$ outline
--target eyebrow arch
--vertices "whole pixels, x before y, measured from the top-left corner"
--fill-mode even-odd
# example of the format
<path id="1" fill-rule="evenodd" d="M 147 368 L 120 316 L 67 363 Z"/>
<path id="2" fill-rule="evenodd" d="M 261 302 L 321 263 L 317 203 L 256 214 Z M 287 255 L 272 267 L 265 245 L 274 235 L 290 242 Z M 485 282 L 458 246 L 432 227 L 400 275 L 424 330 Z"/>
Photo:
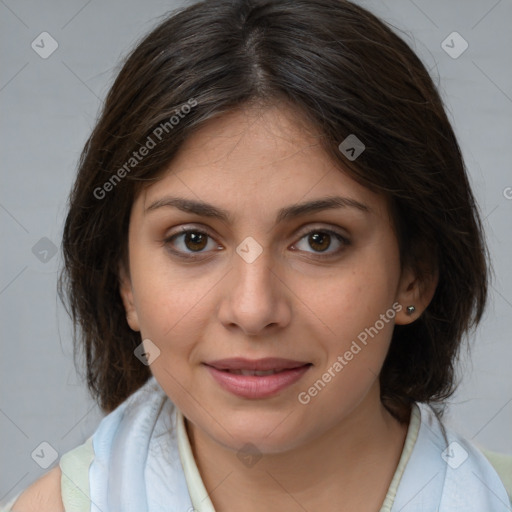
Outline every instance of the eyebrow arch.
<path id="1" fill-rule="evenodd" d="M 354 208 L 365 213 L 370 213 L 371 209 L 366 205 L 358 201 L 351 198 L 339 196 L 332 196 L 293 205 L 280 209 L 276 218 L 276 225 L 280 222 L 324 210 L 342 208 Z M 154 202 L 145 209 L 145 214 L 163 207 L 174 207 L 182 211 L 195 214 L 200 216 L 218 219 L 225 223 L 229 223 L 232 219 L 231 214 L 226 210 L 204 202 L 178 197 L 166 196 Z"/>

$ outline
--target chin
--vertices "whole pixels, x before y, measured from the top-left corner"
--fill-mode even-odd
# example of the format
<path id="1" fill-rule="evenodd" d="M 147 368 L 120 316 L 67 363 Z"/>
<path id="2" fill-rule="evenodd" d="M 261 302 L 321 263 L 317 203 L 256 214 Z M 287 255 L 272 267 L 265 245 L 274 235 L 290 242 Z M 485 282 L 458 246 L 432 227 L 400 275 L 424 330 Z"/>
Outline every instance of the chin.
<path id="1" fill-rule="evenodd" d="M 235 419 L 235 414 L 225 416 L 230 418 L 230 422 L 221 422 L 224 428 L 220 427 L 214 432 L 206 430 L 207 434 L 225 447 L 237 453 L 253 450 L 262 454 L 278 454 L 294 449 L 305 441 L 304 424 L 297 424 L 296 420 L 291 420 L 292 414 L 287 420 L 287 415 L 265 414 L 258 410 L 240 415 Z"/>

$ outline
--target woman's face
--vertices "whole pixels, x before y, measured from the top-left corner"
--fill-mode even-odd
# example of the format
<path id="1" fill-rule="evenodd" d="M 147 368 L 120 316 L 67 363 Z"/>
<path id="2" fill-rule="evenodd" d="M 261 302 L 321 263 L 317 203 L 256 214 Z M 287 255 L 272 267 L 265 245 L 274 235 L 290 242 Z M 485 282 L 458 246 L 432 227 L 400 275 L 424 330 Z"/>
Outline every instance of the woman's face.
<path id="1" fill-rule="evenodd" d="M 210 121 L 188 139 L 162 179 L 140 194 L 133 205 L 129 230 L 129 271 L 123 279 L 121 290 L 131 328 L 140 331 L 150 355 L 151 371 L 170 398 L 199 431 L 222 445 L 236 450 L 249 441 L 263 453 L 277 453 L 311 441 L 346 421 L 356 410 L 381 415 L 378 376 L 387 352 L 395 322 L 406 323 L 405 310 L 414 288 L 411 277 L 401 273 L 398 246 L 385 199 L 355 182 L 331 163 L 316 139 L 297 124 L 293 112 L 282 107 L 263 110 L 240 110 Z M 257 369 L 275 371 L 272 375 L 253 374 Z M 277 357 L 280 361 L 260 361 Z"/>

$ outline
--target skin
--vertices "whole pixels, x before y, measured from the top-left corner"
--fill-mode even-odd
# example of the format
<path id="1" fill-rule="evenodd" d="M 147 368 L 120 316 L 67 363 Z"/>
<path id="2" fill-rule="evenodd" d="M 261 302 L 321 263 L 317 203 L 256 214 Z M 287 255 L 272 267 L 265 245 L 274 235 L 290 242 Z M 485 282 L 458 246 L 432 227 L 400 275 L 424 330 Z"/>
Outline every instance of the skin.
<path id="1" fill-rule="evenodd" d="M 199 471 L 217 511 L 379 510 L 401 455 L 407 427 L 394 419 L 380 402 L 378 376 L 387 352 L 395 323 L 412 323 L 432 299 L 436 282 L 419 284 L 412 270 L 401 269 L 398 244 L 385 198 L 361 186 L 330 161 L 314 136 L 289 105 L 274 107 L 247 107 L 209 121 L 187 140 L 161 179 L 140 192 L 133 205 L 129 229 L 129 266 L 121 266 L 121 293 L 130 327 L 159 347 L 160 354 L 151 365 L 152 374 L 185 416 L 188 434 Z M 279 357 L 313 363 L 302 379 L 269 399 L 242 399 L 218 387 L 203 362 L 236 356 L 252 359 Z M 372 326 L 396 302 L 404 307 L 306 406 L 296 399 L 324 374 L 365 328 Z M 324 210 L 275 223 L 277 212 L 287 206 L 331 196 L 342 196 L 366 205 L 368 212 L 352 206 Z M 202 201 L 230 212 L 228 222 L 160 205 L 167 195 Z M 262 253 L 250 264 L 237 254 L 236 248 L 250 235 L 261 247 Z M 262 456 L 254 466 L 245 466 L 236 454 L 247 442 L 256 446 Z M 180 233 L 180 227 L 209 233 L 197 246 Z M 326 228 L 341 234 L 349 243 L 328 236 L 315 243 L 308 234 L 325 234 Z M 406 315 L 405 306 L 415 304 L 415 315 Z"/>

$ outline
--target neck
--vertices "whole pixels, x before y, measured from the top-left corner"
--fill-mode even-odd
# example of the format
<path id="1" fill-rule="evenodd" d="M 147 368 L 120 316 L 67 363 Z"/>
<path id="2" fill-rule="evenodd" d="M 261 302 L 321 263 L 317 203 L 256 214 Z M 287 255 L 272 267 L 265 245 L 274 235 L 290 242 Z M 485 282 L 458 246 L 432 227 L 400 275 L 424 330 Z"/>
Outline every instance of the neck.
<path id="1" fill-rule="evenodd" d="M 185 419 L 188 436 L 201 477 L 217 512 L 229 512 L 233 510 L 255 511 L 320 510 L 324 511 L 357 510 L 361 512 L 379 510 L 385 497 L 401 455 L 407 431 L 407 424 L 401 424 L 385 409 L 377 395 L 377 401 L 365 400 L 340 423 L 306 444 L 286 452 L 265 454 L 253 465 L 242 465 L 236 452 L 221 445 Z"/>

